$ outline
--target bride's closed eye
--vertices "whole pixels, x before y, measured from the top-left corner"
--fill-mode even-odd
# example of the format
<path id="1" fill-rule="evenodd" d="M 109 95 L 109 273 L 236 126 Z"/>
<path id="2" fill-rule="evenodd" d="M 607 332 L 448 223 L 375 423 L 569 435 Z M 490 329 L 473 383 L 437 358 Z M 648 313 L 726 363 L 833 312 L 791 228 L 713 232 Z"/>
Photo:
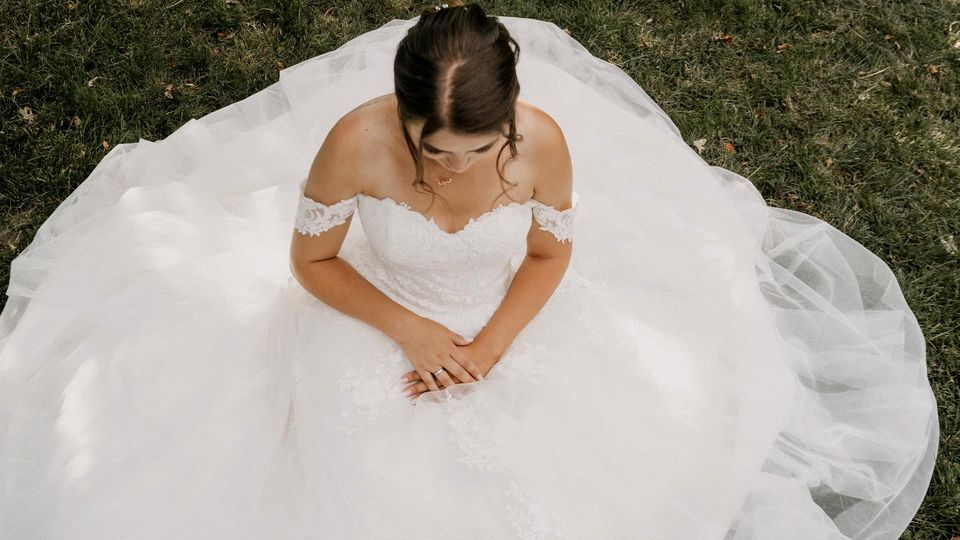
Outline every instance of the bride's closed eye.
<path id="1" fill-rule="evenodd" d="M 425 145 L 424 144 L 423 148 L 427 153 L 434 154 L 438 154 L 442 152 L 432 147 Z M 484 153 L 488 151 L 493 147 L 493 143 L 490 144 L 479 149 L 472 151 L 478 153 Z"/>

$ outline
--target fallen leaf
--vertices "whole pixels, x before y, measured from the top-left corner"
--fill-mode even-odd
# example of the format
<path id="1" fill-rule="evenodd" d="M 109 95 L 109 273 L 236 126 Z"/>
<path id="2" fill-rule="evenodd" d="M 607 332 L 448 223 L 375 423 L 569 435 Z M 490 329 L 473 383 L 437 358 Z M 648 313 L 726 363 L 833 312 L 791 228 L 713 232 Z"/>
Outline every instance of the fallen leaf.
<path id="1" fill-rule="evenodd" d="M 958 247 L 953 234 L 943 237 L 938 238 L 948 253 L 952 255 L 958 255 L 959 251 L 958 252 Z"/>
<path id="2" fill-rule="evenodd" d="M 809 211 L 810 205 L 800 199 L 799 195 L 792 193 L 788 193 L 786 197 L 790 203 L 792 203 L 795 209 L 806 212 Z"/>
<path id="3" fill-rule="evenodd" d="M 720 34 L 714 36 L 714 41 L 722 41 L 726 43 L 730 43 L 734 40 L 734 36 L 728 34 L 722 31 Z"/>
<path id="4" fill-rule="evenodd" d="M 734 153 L 736 152 L 735 148 L 733 144 L 729 142 L 725 142 L 724 145 L 724 149 L 729 153 Z"/>
<path id="5" fill-rule="evenodd" d="M 30 124 L 34 123 L 35 119 L 35 115 L 30 107 L 18 107 L 18 113 L 22 120 Z"/>
<path id="6" fill-rule="evenodd" d="M 104 140 L 101 144 L 104 150 L 106 150 L 110 148 L 110 143 Z"/>
<path id="7" fill-rule="evenodd" d="M 706 138 L 701 138 L 703 139 L 698 139 L 694 141 L 693 140 L 693 144 L 698 152 L 698 153 L 702 153 L 702 151 L 704 147 L 706 142 Z"/>
<path id="8" fill-rule="evenodd" d="M 172 84 L 168 84 L 165 88 L 164 94 L 167 99 L 173 99 L 172 90 L 173 92 L 174 85 Z"/>

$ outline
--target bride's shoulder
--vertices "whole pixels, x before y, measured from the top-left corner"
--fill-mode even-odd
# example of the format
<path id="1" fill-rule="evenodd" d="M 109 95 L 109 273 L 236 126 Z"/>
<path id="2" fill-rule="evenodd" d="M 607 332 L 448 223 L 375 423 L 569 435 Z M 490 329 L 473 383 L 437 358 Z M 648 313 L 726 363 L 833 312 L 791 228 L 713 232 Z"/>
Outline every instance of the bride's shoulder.
<path id="1" fill-rule="evenodd" d="M 375 152 L 377 147 L 393 136 L 390 121 L 390 110 L 396 110 L 391 106 L 396 102 L 392 93 L 376 97 L 361 104 L 343 115 L 336 123 L 328 136 L 333 138 L 336 144 L 342 146 L 342 150 L 358 154 Z M 393 117 L 397 116 L 394 111 Z"/>
<path id="2" fill-rule="evenodd" d="M 537 157 L 554 157 L 558 152 L 562 153 L 567 150 L 565 138 L 561 127 L 551 115 L 542 109 L 531 103 L 518 100 L 518 113 L 517 118 L 518 130 L 522 133 L 528 153 Z"/>
<path id="3" fill-rule="evenodd" d="M 521 131 L 524 137 L 524 152 L 535 170 L 534 199 L 549 205 L 562 205 L 568 202 L 572 188 L 572 164 L 569 151 L 563 131 L 557 121 L 547 112 L 532 104 L 519 100 L 518 128 L 523 127 Z"/>
<path id="4" fill-rule="evenodd" d="M 371 99 L 347 112 L 336 121 L 325 137 L 312 162 L 304 191 L 305 195 L 325 204 L 333 203 L 353 196 L 364 191 L 366 179 L 371 177 L 370 167 L 378 166 L 380 160 L 369 158 L 378 153 L 377 148 L 384 143 L 382 106 L 390 99 L 391 93 Z"/>

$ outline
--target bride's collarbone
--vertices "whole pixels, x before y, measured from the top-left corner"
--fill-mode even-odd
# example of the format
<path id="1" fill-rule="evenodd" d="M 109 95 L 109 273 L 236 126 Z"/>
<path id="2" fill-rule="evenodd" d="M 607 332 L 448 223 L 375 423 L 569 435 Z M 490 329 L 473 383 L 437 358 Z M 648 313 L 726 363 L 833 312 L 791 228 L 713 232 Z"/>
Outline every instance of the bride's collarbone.
<path id="1" fill-rule="evenodd" d="M 366 181 L 361 193 L 369 197 L 395 203 L 419 214 L 426 220 L 431 220 L 440 228 L 446 231 L 460 231 L 469 223 L 489 214 L 503 206 L 527 203 L 533 196 L 532 177 L 526 169 L 527 162 L 518 155 L 512 161 L 500 159 L 501 171 L 508 182 L 500 182 L 498 171 L 491 159 L 475 163 L 468 174 L 458 174 L 450 184 L 440 186 L 429 178 L 436 172 L 428 167 L 424 171 L 425 180 L 441 198 L 432 194 L 427 187 L 414 188 L 413 179 L 416 173 L 410 162 L 410 157 L 406 148 L 397 148 L 390 152 L 387 159 L 374 163 L 365 171 Z"/>
<path id="2" fill-rule="evenodd" d="M 517 186 L 501 186 L 500 182 L 495 182 L 497 191 L 487 191 L 479 193 L 475 190 L 462 189 L 458 191 L 442 186 L 432 186 L 435 192 L 442 197 L 432 195 L 426 188 L 416 191 L 411 184 L 402 190 L 396 184 L 388 185 L 379 184 L 362 192 L 365 196 L 396 204 L 421 215 L 425 220 L 432 221 L 441 229 L 448 232 L 460 231 L 470 223 L 496 211 L 498 207 L 514 204 L 522 204 L 528 201 L 532 195 L 525 182 L 518 182 Z"/>

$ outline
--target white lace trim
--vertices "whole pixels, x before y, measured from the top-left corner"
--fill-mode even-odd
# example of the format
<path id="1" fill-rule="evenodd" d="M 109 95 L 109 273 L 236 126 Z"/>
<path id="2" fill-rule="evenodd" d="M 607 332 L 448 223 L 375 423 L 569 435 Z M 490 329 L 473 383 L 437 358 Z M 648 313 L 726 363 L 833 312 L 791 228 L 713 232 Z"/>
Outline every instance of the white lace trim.
<path id="1" fill-rule="evenodd" d="M 343 223 L 357 209 L 357 196 L 342 200 L 330 205 L 325 205 L 300 193 L 295 222 L 295 228 L 299 233 L 314 236 Z M 571 207 L 562 211 L 533 199 L 530 200 L 533 215 L 542 230 L 550 232 L 561 242 L 567 242 L 572 241 L 573 230 L 577 215 L 579 194 L 574 190 Z"/>
<path id="2" fill-rule="evenodd" d="M 533 199 L 531 199 L 533 214 L 541 229 L 550 232 L 561 242 L 567 242 L 572 241 L 573 229 L 577 214 L 579 195 L 576 191 L 573 191 L 572 202 L 572 206 L 562 211 Z"/>
<path id="3" fill-rule="evenodd" d="M 295 228 L 299 233 L 314 236 L 343 223 L 353 213 L 357 206 L 357 196 L 339 201 L 331 205 L 325 205 L 306 196 L 301 192 L 299 196 L 299 201 L 295 223 Z"/>

